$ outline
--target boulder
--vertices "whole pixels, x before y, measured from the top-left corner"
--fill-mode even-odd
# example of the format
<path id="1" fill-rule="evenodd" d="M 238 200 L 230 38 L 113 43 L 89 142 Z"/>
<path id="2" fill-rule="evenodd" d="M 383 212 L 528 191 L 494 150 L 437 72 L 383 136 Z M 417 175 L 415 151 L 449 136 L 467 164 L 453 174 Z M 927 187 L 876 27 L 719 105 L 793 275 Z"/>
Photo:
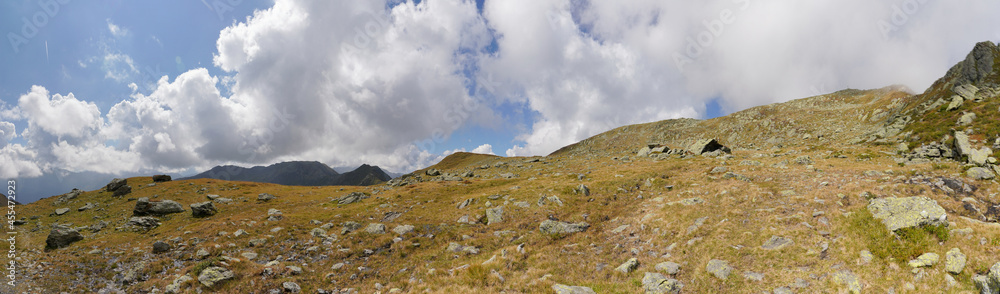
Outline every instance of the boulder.
<path id="1" fill-rule="evenodd" d="M 89 203 L 89 202 L 83 206 L 79 208 L 78 207 L 78 211 L 84 211 L 95 208 L 96 207 L 93 203 Z"/>
<path id="2" fill-rule="evenodd" d="M 283 282 L 282 285 L 284 292 L 289 293 L 297 293 L 301 292 L 301 288 L 300 287 L 297 283 L 293 282 Z"/>
<path id="3" fill-rule="evenodd" d="M 411 225 L 400 225 L 395 227 L 392 231 L 398 235 L 402 236 L 410 233 L 414 232 L 415 227 Z"/>
<path id="4" fill-rule="evenodd" d="M 961 116 L 957 122 L 957 125 L 962 126 L 972 124 L 976 118 L 976 114 L 972 112 L 966 112 Z"/>
<path id="5" fill-rule="evenodd" d="M 995 174 L 988 169 L 981 167 L 973 167 L 966 171 L 966 176 L 978 180 L 989 180 L 995 178 Z"/>
<path id="6" fill-rule="evenodd" d="M 172 181 L 172 180 L 171 176 L 167 175 L 153 175 L 152 178 L 153 182 L 165 182 Z"/>
<path id="7" fill-rule="evenodd" d="M 84 191 L 75 188 L 71 190 L 71 191 L 60 196 L 55 202 L 56 205 L 63 203 L 76 198 Z"/>
<path id="8" fill-rule="evenodd" d="M 854 294 L 861 294 L 861 284 L 859 278 L 852 272 L 848 270 L 841 270 L 833 275 L 833 283 L 846 287 L 849 293 Z"/>
<path id="9" fill-rule="evenodd" d="M 234 274 L 231 270 L 220 267 L 215 266 L 206 268 L 200 273 L 198 277 L 198 281 L 203 285 L 210 288 L 224 281 L 229 280 L 234 278 Z"/>
<path id="10" fill-rule="evenodd" d="M 378 223 L 371 223 L 365 228 L 365 232 L 371 234 L 385 234 L 386 232 L 386 227 L 384 224 Z"/>
<path id="11" fill-rule="evenodd" d="M 173 282 L 165 287 L 164 294 L 174 294 L 181 293 L 181 286 L 190 281 L 194 279 L 189 275 L 183 275 L 173 280 Z"/>
<path id="12" fill-rule="evenodd" d="M 127 179 L 115 178 L 110 182 L 106 185 L 105 190 L 108 192 L 113 192 L 122 187 L 126 185 L 127 185 Z"/>
<path id="13" fill-rule="evenodd" d="M 363 199 L 369 198 L 367 194 L 360 192 L 352 192 L 344 196 L 338 198 L 334 200 L 340 205 L 345 205 L 354 203 L 359 202 Z"/>
<path id="14" fill-rule="evenodd" d="M 488 225 L 494 224 L 498 223 L 503 222 L 503 207 L 501 206 L 502 207 L 497 207 L 488 209 L 486 210 L 487 224 Z"/>
<path id="15" fill-rule="evenodd" d="M 958 153 L 959 156 L 970 156 L 973 151 L 973 148 L 969 140 L 968 136 L 964 131 L 953 131 L 954 141 L 954 148 Z"/>
<path id="16" fill-rule="evenodd" d="M 441 172 L 439 170 L 435 169 L 429 169 L 425 171 L 425 174 L 428 176 L 437 176 L 441 175 Z"/>
<path id="17" fill-rule="evenodd" d="M 985 166 L 988 162 L 989 159 L 993 152 L 989 147 L 984 147 L 978 150 L 973 149 L 968 156 L 969 163 L 974 164 L 978 166 Z"/>
<path id="18" fill-rule="evenodd" d="M 960 97 L 962 96 L 955 95 L 950 98 L 951 102 L 947 105 L 946 111 L 951 111 L 959 109 L 964 103 L 964 98 Z"/>
<path id="19" fill-rule="evenodd" d="M 283 213 L 279 210 L 272 208 L 270 209 L 269 209 L 267 213 L 268 217 L 267 216 L 267 221 L 278 221 L 283 219 Z"/>
<path id="20" fill-rule="evenodd" d="M 797 157 L 794 161 L 795 163 L 799 165 L 813 165 L 814 163 L 813 159 L 810 156 L 806 155 L 805 155 Z"/>
<path id="21" fill-rule="evenodd" d="M 158 219 L 154 217 L 150 217 L 146 216 L 147 217 L 132 217 L 126 222 L 125 226 L 147 230 L 158 227 L 160 223 Z"/>
<path id="22" fill-rule="evenodd" d="M 706 266 L 706 271 L 713 275 L 717 278 L 724 280 L 726 280 L 731 272 L 732 268 L 727 261 L 715 259 L 711 259 Z"/>
<path id="23" fill-rule="evenodd" d="M 872 199 L 867 207 L 875 218 L 881 220 L 884 225 L 891 231 L 895 231 L 904 228 L 908 228 L 929 225 L 948 225 L 946 211 L 932 199 L 925 197 L 909 197 L 905 198 L 882 198 Z"/>
<path id="24" fill-rule="evenodd" d="M 655 265 L 655 269 L 658 271 L 664 272 L 670 275 L 674 275 L 678 273 L 679 273 L 680 268 L 680 264 L 673 262 L 662 262 Z"/>
<path id="25" fill-rule="evenodd" d="M 914 259 L 909 261 L 908 264 L 911 268 L 929 267 L 936 265 L 940 258 L 938 254 L 934 253 L 925 253 Z"/>
<path id="26" fill-rule="evenodd" d="M 727 147 L 722 145 L 715 139 L 701 139 L 690 145 L 687 150 L 697 155 L 699 155 L 715 151 L 721 151 L 728 154 L 731 150 Z"/>
<path id="27" fill-rule="evenodd" d="M 961 273 L 964 269 L 967 261 L 966 257 L 959 248 L 953 248 L 946 253 L 946 257 L 945 270 L 950 273 L 957 275 Z"/>
<path id="28" fill-rule="evenodd" d="M 953 92 L 957 94 L 967 100 L 976 100 L 977 96 L 976 96 L 979 90 L 979 88 L 973 85 L 969 84 L 963 84 L 965 85 L 960 85 L 953 88 Z"/>
<path id="29" fill-rule="evenodd" d="M 625 262 L 617 267 L 614 271 L 620 272 L 626 274 L 628 274 L 634 271 L 638 268 L 640 264 L 636 258 L 630 258 Z"/>
<path id="30" fill-rule="evenodd" d="M 773 236 L 764 243 L 761 247 L 766 250 L 778 250 L 783 248 L 794 243 L 792 240 L 784 237 L 777 236 Z"/>
<path id="31" fill-rule="evenodd" d="M 589 228 L 589 224 L 585 222 L 575 223 L 560 222 L 559 221 L 546 220 L 540 223 L 539 229 L 542 233 L 549 234 L 570 234 L 575 233 L 582 232 Z"/>
<path id="32" fill-rule="evenodd" d="M 973 277 L 973 281 L 976 286 L 980 291 L 980 293 L 1000 293 L 1000 261 L 991 267 L 986 275 L 978 275 L 978 274 Z"/>
<path id="33" fill-rule="evenodd" d="M 208 202 L 195 203 L 190 205 L 192 212 L 192 216 L 197 218 L 210 216 L 214 215 L 219 211 L 215 207 L 212 201 L 206 201 Z"/>
<path id="34" fill-rule="evenodd" d="M 578 194 L 582 194 L 585 196 L 590 196 L 590 190 L 586 185 L 582 184 L 580 184 L 576 189 L 575 187 L 574 192 Z"/>
<path id="35" fill-rule="evenodd" d="M 76 230 L 62 225 L 56 225 L 50 232 L 46 239 L 46 249 L 49 250 L 63 248 L 69 246 L 71 243 L 83 240 L 83 236 Z"/>
<path id="36" fill-rule="evenodd" d="M 596 292 L 589 287 L 579 286 L 571 286 L 560 284 L 556 284 L 551 287 L 555 292 L 557 294 L 596 294 Z"/>
<path id="37" fill-rule="evenodd" d="M 152 251 L 155 255 L 156 254 L 164 253 L 169 251 L 171 247 L 170 245 L 162 241 L 157 241 L 153 243 L 152 247 Z"/>
<path id="38" fill-rule="evenodd" d="M 175 213 L 184 212 L 183 206 L 179 203 L 171 200 L 151 201 L 146 197 L 143 197 L 138 199 L 133 211 L 133 216 L 146 216 L 150 215 L 155 216 L 160 216 Z"/>
<path id="39" fill-rule="evenodd" d="M 258 201 L 266 202 L 272 200 L 276 198 L 277 197 L 273 195 L 268 193 L 261 193 L 259 194 L 258 195 Z"/>
<path id="40" fill-rule="evenodd" d="M 677 280 L 668 278 L 661 274 L 657 273 L 652 273 L 646 272 L 642 280 L 643 288 L 647 294 L 681 293 L 683 286 L 683 284 Z"/>
<path id="41" fill-rule="evenodd" d="M 342 224 L 342 229 L 341 234 L 343 235 L 357 230 L 361 228 L 361 224 L 356 222 L 351 221 L 347 221 Z"/>
<path id="42" fill-rule="evenodd" d="M 68 208 L 59 208 L 55 210 L 55 215 L 56 215 L 60 216 L 65 214 L 71 210 Z"/>
<path id="43" fill-rule="evenodd" d="M 125 185 L 115 190 L 112 195 L 114 197 L 121 197 L 131 193 L 132 189 L 132 187 L 128 185 Z"/>

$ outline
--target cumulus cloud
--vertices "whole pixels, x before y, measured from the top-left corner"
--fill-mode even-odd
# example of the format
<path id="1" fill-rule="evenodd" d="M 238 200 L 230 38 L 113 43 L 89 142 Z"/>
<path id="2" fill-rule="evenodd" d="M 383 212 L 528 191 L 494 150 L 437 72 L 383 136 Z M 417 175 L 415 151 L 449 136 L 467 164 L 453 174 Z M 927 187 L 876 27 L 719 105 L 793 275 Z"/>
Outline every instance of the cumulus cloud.
<path id="1" fill-rule="evenodd" d="M 508 86 L 522 94 L 508 97 L 528 101 L 532 110 L 539 113 L 530 130 L 517 138 L 523 143 L 505 152 L 509 155 L 543 154 L 616 126 L 675 117 L 697 117 L 705 114 L 706 104 L 717 99 L 727 112 L 754 106 L 832 92 L 844 88 L 876 88 L 900 83 L 920 92 L 968 52 L 975 42 L 997 37 L 996 28 L 1000 21 L 987 15 L 966 12 L 1000 10 L 1000 3 L 993 1 L 970 1 L 957 5 L 933 1 L 766 1 L 746 0 L 682 1 L 487 1 L 484 15 L 498 36 L 499 53 L 486 59 L 481 74 L 489 73 L 511 82 Z"/>
<path id="2" fill-rule="evenodd" d="M 107 26 L 109 31 L 114 37 L 119 37 L 117 38 L 123 37 L 127 35 L 129 31 L 128 30 L 117 25 L 113 23 L 110 19 L 106 19 Z"/>
<path id="3" fill-rule="evenodd" d="M 336 167 L 372 163 L 397 172 L 425 167 L 447 154 L 434 149 L 456 130 L 469 127 L 514 129 L 515 144 L 504 155 L 541 155 L 618 126 L 672 118 L 704 116 L 707 102 L 717 101 L 728 111 L 848 88 L 873 88 L 902 83 L 919 92 L 965 55 L 976 41 L 997 37 L 998 19 L 969 11 L 998 11 L 1000 2 L 979 0 L 951 3 L 931 1 L 759 1 L 755 0 L 663 1 L 635 0 L 618 1 L 522 0 L 487 1 L 480 10 L 473 1 L 450 0 L 404 1 L 336 1 L 276 0 L 274 5 L 220 31 L 212 64 L 226 73 L 214 77 L 204 67 L 153 81 L 137 81 L 139 70 L 130 56 L 111 47 L 80 65 L 100 64 L 107 78 L 132 86 L 134 94 L 102 113 L 95 104 L 69 94 L 51 94 L 42 86 L 31 87 L 14 106 L 0 106 L 0 122 L 28 122 L 18 139 L 11 123 L 0 123 L 0 159 L 12 163 L 0 167 L 1 175 L 36 175 L 58 169 L 111 173 L 200 169 L 219 164 L 264 164 L 289 160 L 319 160 Z M 495 142 L 487 142 L 471 152 L 493 154 Z M 116 36 L 127 31 L 108 20 L 108 30 Z M 498 120 L 522 115 L 526 120 Z"/>

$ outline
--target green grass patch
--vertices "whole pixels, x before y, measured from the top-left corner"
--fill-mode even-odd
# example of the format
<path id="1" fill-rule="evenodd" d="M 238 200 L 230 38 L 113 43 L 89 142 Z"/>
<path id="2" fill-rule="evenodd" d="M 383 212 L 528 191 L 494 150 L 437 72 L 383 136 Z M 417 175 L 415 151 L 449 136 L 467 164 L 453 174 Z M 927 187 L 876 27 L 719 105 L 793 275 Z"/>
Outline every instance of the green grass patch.
<path id="1" fill-rule="evenodd" d="M 918 228 L 909 228 L 897 230 L 895 235 L 890 231 L 866 209 L 860 209 L 851 214 L 848 218 L 848 223 L 850 231 L 854 232 L 873 255 L 883 260 L 892 258 L 900 262 L 905 262 L 926 252 L 932 246 L 948 240 L 949 232 L 945 226 L 926 226 Z"/>

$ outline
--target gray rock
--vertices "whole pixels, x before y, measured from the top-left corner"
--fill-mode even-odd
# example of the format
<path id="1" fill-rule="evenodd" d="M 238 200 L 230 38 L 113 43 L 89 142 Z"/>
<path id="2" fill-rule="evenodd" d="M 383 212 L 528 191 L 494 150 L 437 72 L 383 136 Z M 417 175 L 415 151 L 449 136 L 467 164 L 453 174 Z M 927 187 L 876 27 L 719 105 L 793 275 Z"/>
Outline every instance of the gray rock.
<path id="1" fill-rule="evenodd" d="M 913 268 L 930 267 L 938 263 L 940 258 L 938 254 L 934 253 L 924 253 L 915 259 L 908 261 L 908 265 Z"/>
<path id="2" fill-rule="evenodd" d="M 578 286 L 571 286 L 560 284 L 556 284 L 551 287 L 555 292 L 557 294 L 597 294 L 595 291 L 588 287 Z"/>
<path id="3" fill-rule="evenodd" d="M 956 275 L 961 274 L 965 267 L 967 261 L 966 257 L 959 248 L 953 248 L 946 253 L 946 257 L 945 270 L 950 273 Z"/>
<path id="4" fill-rule="evenodd" d="M 766 250 L 778 250 L 783 248 L 794 243 L 792 240 L 784 237 L 777 236 L 773 236 L 764 243 L 761 247 Z"/>
<path id="5" fill-rule="evenodd" d="M 794 294 L 790 287 L 786 286 L 782 286 L 774 289 L 774 294 Z"/>
<path id="6" fill-rule="evenodd" d="M 134 216 L 149 216 L 147 215 L 160 216 L 175 213 L 179 213 L 185 211 L 180 203 L 171 200 L 151 201 L 146 197 L 142 197 L 137 200 L 133 213 Z"/>
<path id="7" fill-rule="evenodd" d="M 386 232 L 386 227 L 384 224 L 378 223 L 371 223 L 365 228 L 365 232 L 371 234 L 385 234 Z"/>
<path id="8" fill-rule="evenodd" d="M 277 198 L 273 195 L 268 193 L 259 193 L 258 196 L 257 200 L 260 201 L 266 202 Z"/>
<path id="9" fill-rule="evenodd" d="M 114 191 L 112 196 L 115 197 L 121 197 L 131 193 L 132 189 L 132 187 L 128 185 L 126 185 L 119 188 Z"/>
<path id="10" fill-rule="evenodd" d="M 575 223 L 560 222 L 559 221 L 546 220 L 540 223 L 539 229 L 542 233 L 549 234 L 570 234 L 575 233 L 582 232 L 589 228 L 589 224 L 585 222 Z"/>
<path id="11" fill-rule="evenodd" d="M 355 231 L 361 228 L 361 224 L 356 222 L 351 221 L 347 221 L 347 222 L 342 223 L 342 229 L 341 234 L 344 235 L 353 231 Z"/>
<path id="12" fill-rule="evenodd" d="M 574 192 L 578 194 L 582 194 L 585 196 L 590 196 L 590 190 L 586 185 L 582 184 L 580 184 L 576 189 L 575 187 Z"/>
<path id="13" fill-rule="evenodd" d="M 752 179 L 748 177 L 743 175 L 737 174 L 731 172 L 727 172 L 721 177 L 724 179 L 734 179 L 746 182 L 750 182 L 753 180 Z"/>
<path id="14" fill-rule="evenodd" d="M 283 213 L 279 210 L 272 208 L 268 210 L 267 215 L 267 221 L 278 221 L 283 219 Z"/>
<path id="15" fill-rule="evenodd" d="M 208 257 L 210 254 L 207 250 L 202 248 L 203 249 L 198 249 L 195 254 L 196 259 L 201 260 L 202 260 Z"/>
<path id="16" fill-rule="evenodd" d="M 439 170 L 435 169 L 429 169 L 425 171 L 425 174 L 428 176 L 437 176 L 441 175 L 441 172 Z"/>
<path id="17" fill-rule="evenodd" d="M 794 163 L 801 165 L 812 165 L 815 163 L 814 162 L 811 157 L 807 155 L 797 157 L 794 161 Z"/>
<path id="18" fill-rule="evenodd" d="M 364 193 L 360 192 L 352 192 L 334 200 L 340 205 L 346 205 L 359 202 L 363 199 L 367 199 L 368 195 Z"/>
<path id="19" fill-rule="evenodd" d="M 167 182 L 172 180 L 171 176 L 167 175 L 153 175 L 152 178 L 153 182 Z"/>
<path id="20" fill-rule="evenodd" d="M 973 167 L 966 171 L 966 176 L 978 180 L 989 180 L 995 178 L 995 174 L 988 169 L 981 167 Z"/>
<path id="21" fill-rule="evenodd" d="M 206 217 L 214 215 L 219 211 L 215 207 L 212 201 L 207 202 L 195 203 L 190 205 L 192 212 L 192 216 L 197 218 L 200 217 Z"/>
<path id="22" fill-rule="evenodd" d="M 490 225 L 503 222 L 503 215 L 504 211 L 502 205 L 501 207 L 497 207 L 488 209 L 486 210 L 487 224 L 488 225 Z"/>
<path id="23" fill-rule="evenodd" d="M 968 162 L 979 166 L 985 166 L 993 152 L 989 147 L 984 147 L 978 150 L 973 149 L 968 156 Z"/>
<path id="24" fill-rule="evenodd" d="M 973 148 L 970 142 L 967 134 L 963 131 L 953 130 L 952 135 L 954 138 L 954 148 L 960 156 L 970 156 L 973 150 Z"/>
<path id="25" fill-rule="evenodd" d="M 617 267 L 615 270 L 616 271 L 623 273 L 628 274 L 634 271 L 638 268 L 640 264 L 636 258 L 630 258 L 625 262 Z"/>
<path id="26" fill-rule="evenodd" d="M 328 238 L 327 231 L 321 228 L 314 228 L 310 231 L 310 235 L 321 238 Z"/>
<path id="27" fill-rule="evenodd" d="M 727 167 L 719 166 L 717 167 L 715 167 L 708 173 L 713 174 L 725 173 L 729 170 L 728 169 Z"/>
<path id="28" fill-rule="evenodd" d="M 76 230 L 62 225 L 56 225 L 50 232 L 46 239 L 46 250 L 50 250 L 62 248 L 69 246 L 71 243 L 83 240 L 83 236 Z"/>
<path id="29" fill-rule="evenodd" d="M 105 190 L 108 192 L 113 192 L 122 187 L 126 185 L 127 185 L 127 179 L 115 178 L 105 186 Z"/>
<path id="30" fill-rule="evenodd" d="M 293 275 L 299 275 L 303 273 L 303 269 L 301 267 L 295 266 L 286 266 L 286 269 Z"/>
<path id="31" fill-rule="evenodd" d="M 127 221 L 125 226 L 148 230 L 158 227 L 160 223 L 158 219 L 154 217 L 150 217 L 132 217 Z"/>
<path id="32" fill-rule="evenodd" d="M 88 202 L 89 203 L 85 203 L 87 204 L 83 206 L 79 208 L 78 207 L 78 211 L 84 211 L 95 208 L 97 206 L 93 204 Z"/>
<path id="33" fill-rule="evenodd" d="M 189 275 L 183 275 L 173 280 L 173 282 L 165 287 L 164 294 L 174 294 L 181 293 L 181 286 L 194 279 Z"/>
<path id="34" fill-rule="evenodd" d="M 234 278 L 234 274 L 231 270 L 221 267 L 214 266 L 203 269 L 198 277 L 198 281 L 203 285 L 210 288 L 220 283 Z"/>
<path id="35" fill-rule="evenodd" d="M 459 203 L 456 207 L 458 209 L 462 209 L 474 203 L 475 202 L 475 198 L 469 198 L 464 201 Z"/>
<path id="36" fill-rule="evenodd" d="M 762 273 L 758 273 L 750 271 L 744 271 L 743 275 L 746 280 L 755 281 L 759 282 L 763 280 L 764 276 L 764 274 Z"/>
<path id="37" fill-rule="evenodd" d="M 444 249 L 448 252 L 458 253 L 461 252 L 472 255 L 479 254 L 479 249 L 474 246 L 464 246 L 456 242 L 450 242 L 448 246 Z"/>
<path id="38" fill-rule="evenodd" d="M 642 280 L 643 288 L 647 294 L 681 293 L 683 287 L 682 283 L 674 279 L 670 279 L 659 273 L 652 273 L 646 272 Z"/>
<path id="39" fill-rule="evenodd" d="M 705 153 L 716 151 L 721 151 L 728 154 L 731 150 L 727 147 L 722 145 L 715 139 L 701 139 L 690 145 L 687 150 L 697 155 L 701 155 Z"/>
<path id="40" fill-rule="evenodd" d="M 673 262 L 662 262 L 655 265 L 655 269 L 658 271 L 664 272 L 670 275 L 674 275 L 678 273 L 679 273 L 680 268 L 680 264 Z"/>
<path id="41" fill-rule="evenodd" d="M 414 232 L 415 227 L 411 225 L 400 225 L 395 227 L 392 231 L 398 235 L 402 236 L 410 233 Z"/>
<path id="42" fill-rule="evenodd" d="M 953 88 L 953 92 L 957 94 L 967 100 L 977 100 L 977 93 L 979 92 L 979 88 L 973 85 L 969 84 L 963 84 L 965 85 L 960 85 Z"/>
<path id="43" fill-rule="evenodd" d="M 645 157 L 649 155 L 652 147 L 646 146 L 642 148 L 637 152 L 636 157 Z"/>
<path id="44" fill-rule="evenodd" d="M 55 210 L 55 215 L 59 215 L 60 216 L 65 214 L 71 210 L 68 208 L 59 208 Z"/>
<path id="45" fill-rule="evenodd" d="M 966 112 L 961 116 L 957 122 L 957 125 L 962 126 L 972 124 L 976 118 L 976 114 L 972 112 Z"/>
<path id="46" fill-rule="evenodd" d="M 297 283 L 291 282 L 283 282 L 282 285 L 284 292 L 289 293 L 297 293 L 301 292 L 301 288 L 300 287 Z"/>
<path id="47" fill-rule="evenodd" d="M 951 102 L 948 105 L 946 109 L 948 111 L 953 111 L 958 109 L 964 104 L 964 100 L 961 96 L 955 95 L 950 98 Z"/>
<path id="48" fill-rule="evenodd" d="M 76 198 L 83 193 L 83 191 L 79 189 L 74 188 L 69 192 L 62 195 L 55 201 L 55 205 L 58 205 L 66 202 Z"/>
<path id="49" fill-rule="evenodd" d="M 712 259 L 707 263 L 706 267 L 706 271 L 713 275 L 717 278 L 724 280 L 726 280 L 730 274 L 732 270 L 732 268 L 727 261 L 722 260 Z"/>
<path id="50" fill-rule="evenodd" d="M 861 294 L 861 284 L 859 278 L 855 274 L 848 270 L 841 270 L 833 275 L 832 279 L 834 283 L 842 286 L 846 287 L 849 293 L 854 294 Z"/>
<path id="51" fill-rule="evenodd" d="M 162 241 L 157 241 L 153 243 L 152 248 L 152 252 L 155 254 L 164 253 L 169 251 L 171 247 L 170 245 Z"/>
<path id="52" fill-rule="evenodd" d="M 872 199 L 867 207 L 875 218 L 881 220 L 884 225 L 891 231 L 895 231 L 902 228 L 908 228 L 929 225 L 948 225 L 946 211 L 935 201 L 926 197 L 909 197 L 905 198 L 882 198 Z"/>

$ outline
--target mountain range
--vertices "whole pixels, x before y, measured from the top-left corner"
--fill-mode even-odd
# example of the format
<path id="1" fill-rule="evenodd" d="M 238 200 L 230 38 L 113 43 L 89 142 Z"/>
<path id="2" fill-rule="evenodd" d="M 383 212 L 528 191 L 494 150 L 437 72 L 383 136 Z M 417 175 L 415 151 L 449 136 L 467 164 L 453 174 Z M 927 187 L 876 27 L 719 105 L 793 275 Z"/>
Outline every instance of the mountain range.
<path id="1" fill-rule="evenodd" d="M 273 164 L 268 166 L 258 166 L 247 168 L 232 165 L 218 166 L 199 174 L 190 177 L 182 178 L 177 180 L 200 179 L 216 179 L 234 181 L 244 181 L 296 186 L 367 186 L 381 183 L 390 180 L 390 176 L 377 166 L 364 164 L 352 171 L 341 174 L 325 164 L 314 161 L 292 161 Z"/>

